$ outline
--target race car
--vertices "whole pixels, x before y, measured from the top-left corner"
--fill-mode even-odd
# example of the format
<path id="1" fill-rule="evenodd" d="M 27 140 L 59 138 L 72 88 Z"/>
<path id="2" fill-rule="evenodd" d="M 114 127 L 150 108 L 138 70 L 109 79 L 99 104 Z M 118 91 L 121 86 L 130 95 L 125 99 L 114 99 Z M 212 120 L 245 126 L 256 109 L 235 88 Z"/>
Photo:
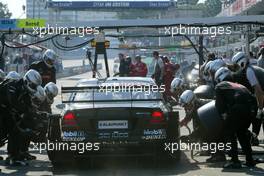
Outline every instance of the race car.
<path id="1" fill-rule="evenodd" d="M 170 107 L 164 100 L 162 94 L 162 88 L 157 87 L 156 83 L 151 78 L 133 77 L 112 77 L 104 79 L 94 79 L 82 80 L 74 87 L 61 87 L 63 108 L 62 117 L 59 121 L 54 121 L 50 124 L 48 136 L 48 143 L 56 143 L 56 145 L 64 145 L 63 149 L 48 150 L 48 156 L 54 166 L 64 164 L 65 162 L 74 161 L 79 158 L 87 158 L 90 162 L 94 157 L 105 156 L 153 156 L 156 162 L 170 161 L 172 164 L 180 159 L 180 151 L 176 149 L 172 151 L 167 146 L 173 143 L 178 143 L 180 134 L 179 125 L 179 112 Z M 70 148 L 64 149 L 69 145 L 75 149 L 82 144 L 86 146 L 86 150 L 71 150 Z"/>

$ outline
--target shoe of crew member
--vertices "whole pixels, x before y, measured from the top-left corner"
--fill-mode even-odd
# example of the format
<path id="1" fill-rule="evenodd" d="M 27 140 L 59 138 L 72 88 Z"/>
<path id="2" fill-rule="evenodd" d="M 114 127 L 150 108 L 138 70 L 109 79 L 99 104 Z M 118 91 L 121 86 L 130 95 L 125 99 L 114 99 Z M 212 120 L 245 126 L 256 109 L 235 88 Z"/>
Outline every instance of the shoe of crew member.
<path id="1" fill-rule="evenodd" d="M 6 158 L 5 163 L 6 165 L 11 166 L 27 166 L 28 164 L 25 160 L 20 157 L 21 156 L 13 157 L 10 156 Z"/>
<path id="2" fill-rule="evenodd" d="M 206 159 L 206 162 L 209 163 L 223 162 L 226 161 L 226 158 L 224 153 L 222 152 L 218 152 L 213 154 L 212 155 L 210 158 Z"/>
<path id="3" fill-rule="evenodd" d="M 256 134 L 253 133 L 251 137 L 251 145 L 254 146 L 258 146 L 259 144 L 259 140 Z"/>
<path id="4" fill-rule="evenodd" d="M 242 164 L 241 163 L 238 159 L 238 161 L 233 161 L 232 160 L 228 161 L 228 162 L 224 164 L 223 168 L 228 169 L 238 169 L 242 168 Z"/>
<path id="5" fill-rule="evenodd" d="M 31 155 L 27 150 L 25 153 L 24 151 L 21 155 L 21 157 L 25 160 L 29 161 L 30 160 L 36 160 L 36 156 Z"/>

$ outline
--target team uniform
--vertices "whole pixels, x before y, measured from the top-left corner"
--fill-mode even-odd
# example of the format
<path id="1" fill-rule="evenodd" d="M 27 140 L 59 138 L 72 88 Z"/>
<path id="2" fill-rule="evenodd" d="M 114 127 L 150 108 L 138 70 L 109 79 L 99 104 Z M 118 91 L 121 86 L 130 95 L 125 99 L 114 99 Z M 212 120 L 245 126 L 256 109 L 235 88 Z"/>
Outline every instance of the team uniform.
<path id="1" fill-rule="evenodd" d="M 236 138 L 237 137 L 242 147 L 242 149 L 246 156 L 247 165 L 253 165 L 252 151 L 250 143 L 250 137 L 248 129 L 253 119 L 256 115 L 257 111 L 257 103 L 255 97 L 250 93 L 246 87 L 240 84 L 225 81 L 216 85 L 216 107 L 218 111 L 221 115 L 223 120 L 223 135 L 227 142 L 231 142 L 231 155 L 233 163 L 239 163 L 238 156 L 238 152 Z"/>

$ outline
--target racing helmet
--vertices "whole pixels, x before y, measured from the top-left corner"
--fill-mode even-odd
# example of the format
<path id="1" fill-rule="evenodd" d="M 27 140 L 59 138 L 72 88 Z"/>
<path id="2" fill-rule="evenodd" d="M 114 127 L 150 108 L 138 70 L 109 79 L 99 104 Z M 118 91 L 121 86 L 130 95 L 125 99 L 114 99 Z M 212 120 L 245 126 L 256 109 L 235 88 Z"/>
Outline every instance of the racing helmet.
<path id="1" fill-rule="evenodd" d="M 3 81 L 4 80 L 6 75 L 5 74 L 3 70 L 1 68 L 0 70 L 0 81 Z"/>
<path id="2" fill-rule="evenodd" d="M 30 93 L 33 94 L 37 91 L 37 87 L 42 84 L 42 80 L 41 76 L 36 70 L 32 69 L 28 70 L 30 71 L 27 71 L 23 78 L 25 85 L 25 86 Z"/>
<path id="3" fill-rule="evenodd" d="M 49 82 L 44 88 L 46 94 L 46 98 L 48 103 L 52 104 L 53 102 L 54 96 L 55 98 L 58 94 L 58 88 L 56 84 L 52 82 Z"/>
<path id="4" fill-rule="evenodd" d="M 179 78 L 174 78 L 172 82 L 171 83 L 171 87 L 170 91 L 173 93 L 175 93 L 177 89 L 179 89 L 183 87 L 184 83 L 183 79 Z"/>
<path id="5" fill-rule="evenodd" d="M 224 66 L 225 66 L 225 62 L 221 59 L 217 59 L 213 61 L 212 61 L 211 65 L 210 63 L 209 72 L 211 72 L 213 74 L 220 68 Z"/>
<path id="6" fill-rule="evenodd" d="M 214 62 L 212 61 L 208 61 L 205 66 L 204 68 L 204 72 L 203 72 L 205 76 L 209 75 L 209 73 L 210 65 Z"/>
<path id="7" fill-rule="evenodd" d="M 227 77 L 231 75 L 231 71 L 226 67 L 222 67 L 216 71 L 215 75 L 215 79 L 216 83 L 220 83 L 221 82 Z"/>
<path id="8" fill-rule="evenodd" d="M 239 65 L 240 68 L 242 69 L 246 68 L 246 66 L 249 61 L 249 59 L 247 58 L 245 53 L 243 52 L 239 52 L 237 53 L 233 56 L 232 61 L 233 63 Z"/>
<path id="9" fill-rule="evenodd" d="M 10 71 L 12 72 L 9 72 L 5 78 L 7 79 L 18 80 L 22 78 L 20 74 L 15 71 Z"/>
<path id="10" fill-rule="evenodd" d="M 195 98 L 195 95 L 193 91 L 189 90 L 185 90 L 181 95 L 179 99 L 179 102 L 181 106 L 185 106 L 191 104 Z"/>
<path id="11" fill-rule="evenodd" d="M 38 87 L 37 85 L 37 89 L 36 91 L 33 95 L 32 98 L 32 102 L 33 106 L 38 107 L 43 103 L 46 98 L 46 94 L 44 89 L 43 87 L 39 85 Z"/>
<path id="12" fill-rule="evenodd" d="M 54 64 L 56 60 L 56 54 L 53 50 L 49 49 L 48 50 L 47 49 L 43 55 L 43 59 L 46 65 L 51 68 Z"/>

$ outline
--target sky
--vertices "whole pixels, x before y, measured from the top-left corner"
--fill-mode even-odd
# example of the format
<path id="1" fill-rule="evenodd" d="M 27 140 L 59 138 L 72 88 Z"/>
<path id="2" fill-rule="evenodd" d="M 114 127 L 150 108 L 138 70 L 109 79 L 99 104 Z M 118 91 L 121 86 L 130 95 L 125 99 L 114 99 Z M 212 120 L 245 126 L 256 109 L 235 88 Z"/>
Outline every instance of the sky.
<path id="1" fill-rule="evenodd" d="M 1 2 L 8 5 L 8 8 L 9 10 L 12 14 L 12 18 L 26 17 L 24 16 L 26 15 L 22 16 L 20 15 L 23 15 L 22 5 L 26 5 L 26 0 L 0 0 L 0 2 Z"/>
<path id="2" fill-rule="evenodd" d="M 27 15 L 23 14 L 22 5 L 26 5 L 26 0 L 0 0 L 0 2 L 1 2 L 8 5 L 8 8 L 11 13 L 12 11 L 12 18 L 25 18 L 25 16 Z M 108 0 L 85 0 L 88 1 L 110 1 Z M 153 1 L 151 0 L 133 0 L 136 1 Z M 110 0 L 113 1 L 127 1 L 125 0 Z M 84 0 L 70 0 L 73 1 L 86 1 Z M 68 0 L 55 0 L 58 1 L 70 1 Z M 169 1 L 167 0 L 155 0 L 158 1 Z M 206 0 L 204 0 L 199 0 L 199 2 L 202 2 Z"/>

